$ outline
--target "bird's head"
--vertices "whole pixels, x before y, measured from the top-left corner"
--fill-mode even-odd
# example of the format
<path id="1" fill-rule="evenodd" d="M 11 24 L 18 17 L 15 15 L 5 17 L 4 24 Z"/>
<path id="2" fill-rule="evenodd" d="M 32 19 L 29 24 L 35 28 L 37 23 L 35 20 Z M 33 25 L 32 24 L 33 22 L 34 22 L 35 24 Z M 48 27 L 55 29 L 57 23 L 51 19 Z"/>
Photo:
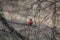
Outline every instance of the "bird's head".
<path id="1" fill-rule="evenodd" d="M 28 19 L 31 20 L 33 19 Z"/>

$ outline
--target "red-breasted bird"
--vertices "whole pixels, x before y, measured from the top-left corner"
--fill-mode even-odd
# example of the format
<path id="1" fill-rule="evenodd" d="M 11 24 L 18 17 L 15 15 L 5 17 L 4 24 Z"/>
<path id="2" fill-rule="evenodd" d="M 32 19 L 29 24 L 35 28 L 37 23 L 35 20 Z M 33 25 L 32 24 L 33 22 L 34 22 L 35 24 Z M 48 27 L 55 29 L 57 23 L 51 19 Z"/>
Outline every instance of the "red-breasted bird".
<path id="1" fill-rule="evenodd" d="M 29 19 L 28 22 L 29 25 L 31 26 L 33 23 L 32 19 Z"/>

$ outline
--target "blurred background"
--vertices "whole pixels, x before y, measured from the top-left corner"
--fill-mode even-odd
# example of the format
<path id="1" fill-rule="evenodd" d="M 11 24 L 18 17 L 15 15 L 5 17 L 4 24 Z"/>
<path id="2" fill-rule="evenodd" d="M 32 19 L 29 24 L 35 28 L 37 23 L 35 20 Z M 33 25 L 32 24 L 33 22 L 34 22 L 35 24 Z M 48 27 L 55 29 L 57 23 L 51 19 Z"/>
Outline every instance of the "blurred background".
<path id="1" fill-rule="evenodd" d="M 23 35 L 29 39 L 27 40 L 60 40 L 60 0 L 0 0 L 0 9 L 3 9 L 1 10 L 3 11 L 0 10 L 0 13 L 4 15 L 1 15 L 7 20 L 8 24 L 12 27 L 17 31 Z M 0 31 L 0 40 L 23 40 L 19 38 L 14 34 L 10 34 L 9 32 L 6 32 Z M 6 26 L 1 23 L 1 20 L 0 23 L 0 29 L 3 29 L 8 31 L 8 27 L 7 29 Z M 28 20 L 31 18 L 33 21 L 33 25 L 32 26 L 28 26 L 27 21 Z"/>

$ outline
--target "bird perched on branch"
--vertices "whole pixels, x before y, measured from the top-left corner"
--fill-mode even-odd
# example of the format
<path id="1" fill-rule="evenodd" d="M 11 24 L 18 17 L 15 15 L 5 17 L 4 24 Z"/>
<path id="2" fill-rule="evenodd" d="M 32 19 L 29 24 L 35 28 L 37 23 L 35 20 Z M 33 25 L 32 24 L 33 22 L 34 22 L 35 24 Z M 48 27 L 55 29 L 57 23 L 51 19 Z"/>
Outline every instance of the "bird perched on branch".
<path id="1" fill-rule="evenodd" d="M 28 22 L 29 25 L 31 26 L 33 23 L 32 19 L 29 19 Z"/>

